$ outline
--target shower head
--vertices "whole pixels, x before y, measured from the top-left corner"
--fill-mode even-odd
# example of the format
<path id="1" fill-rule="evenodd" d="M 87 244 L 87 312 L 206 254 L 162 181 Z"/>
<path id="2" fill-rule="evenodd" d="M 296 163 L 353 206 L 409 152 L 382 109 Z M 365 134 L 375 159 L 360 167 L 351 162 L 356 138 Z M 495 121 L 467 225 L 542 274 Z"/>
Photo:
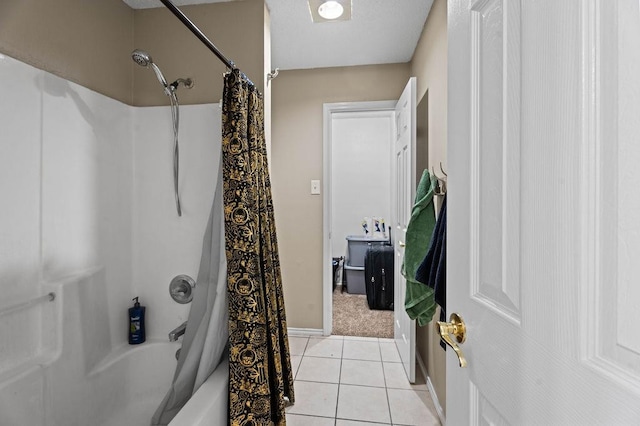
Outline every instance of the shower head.
<path id="1" fill-rule="evenodd" d="M 169 96 L 171 96 L 171 90 L 167 82 L 159 68 L 153 61 L 151 57 L 148 53 L 144 51 L 139 49 L 135 49 L 131 54 L 132 58 L 137 64 L 146 68 L 152 68 L 158 80 L 161 84 L 165 90 L 165 93 Z"/>
<path id="2" fill-rule="evenodd" d="M 148 53 L 144 51 L 139 49 L 135 49 L 132 53 L 132 59 L 138 64 L 144 67 L 147 67 L 153 62 L 151 57 Z"/>

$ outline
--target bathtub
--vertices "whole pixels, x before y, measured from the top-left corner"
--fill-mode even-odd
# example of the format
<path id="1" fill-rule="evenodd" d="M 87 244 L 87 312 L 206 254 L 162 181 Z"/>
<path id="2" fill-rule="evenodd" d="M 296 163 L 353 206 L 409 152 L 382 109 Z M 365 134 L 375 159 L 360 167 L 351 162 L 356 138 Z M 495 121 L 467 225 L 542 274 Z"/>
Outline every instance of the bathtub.
<path id="1" fill-rule="evenodd" d="M 22 353 L 18 344 L 16 349 L 0 351 L 0 426 L 146 426 L 150 424 L 151 417 L 169 388 L 176 364 L 175 354 L 181 343 L 152 340 L 133 347 L 127 344 L 111 345 L 103 310 L 85 299 L 93 300 L 104 284 L 104 270 L 94 270 L 80 276 L 70 278 L 60 283 L 43 287 L 46 292 L 55 292 L 55 300 L 31 307 L 25 312 L 12 313 L 10 318 L 0 318 L 3 334 L 10 327 L 20 333 L 19 323 L 29 328 L 29 336 L 39 336 L 39 344 L 30 343 Z M 216 370 L 172 421 L 170 426 L 221 426 L 226 424 L 228 369 L 226 362 Z"/>
<path id="2" fill-rule="evenodd" d="M 216 369 L 200 388 L 195 393 L 182 409 L 170 423 L 169 426 L 226 426 L 228 422 L 227 420 L 228 406 L 228 383 L 229 377 L 228 364 L 228 360 L 224 360 Z"/>

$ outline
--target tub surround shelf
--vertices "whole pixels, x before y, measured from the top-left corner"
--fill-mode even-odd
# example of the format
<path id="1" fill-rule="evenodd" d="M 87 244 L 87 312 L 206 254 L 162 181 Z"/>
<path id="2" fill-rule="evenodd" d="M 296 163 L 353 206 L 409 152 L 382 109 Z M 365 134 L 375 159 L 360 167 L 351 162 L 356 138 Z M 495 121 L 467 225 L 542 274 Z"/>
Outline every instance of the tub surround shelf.
<path id="1" fill-rule="evenodd" d="M 57 353 L 52 353 L 48 354 L 43 354 L 29 359 L 22 363 L 11 368 L 6 371 L 0 372 L 0 389 L 10 386 L 14 382 L 20 380 L 25 377 L 37 372 L 47 367 L 53 363 L 57 357 Z"/>
<path id="2" fill-rule="evenodd" d="M 181 346 L 181 342 L 169 343 L 166 339 L 152 338 L 139 345 L 131 345 L 125 343 L 111 350 L 111 352 L 97 364 L 93 368 L 86 376 L 91 377 L 97 375 L 109 369 L 113 365 L 119 362 L 124 358 L 131 356 L 136 353 L 151 350 L 165 350 L 163 347 L 167 345 L 174 348 L 168 350 L 174 352 Z"/>

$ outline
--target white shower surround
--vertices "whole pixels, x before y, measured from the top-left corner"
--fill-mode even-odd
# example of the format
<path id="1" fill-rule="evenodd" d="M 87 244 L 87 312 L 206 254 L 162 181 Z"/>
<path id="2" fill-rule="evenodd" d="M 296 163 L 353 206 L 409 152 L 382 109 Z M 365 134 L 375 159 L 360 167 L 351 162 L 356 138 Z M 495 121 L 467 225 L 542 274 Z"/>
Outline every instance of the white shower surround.
<path id="1" fill-rule="evenodd" d="M 134 173 L 133 206 L 133 281 L 135 290 L 147 307 L 148 335 L 157 338 L 166 338 L 168 332 L 187 320 L 190 305 L 179 305 L 169 297 L 169 284 L 172 278 L 180 274 L 186 274 L 196 279 L 200 262 L 202 241 L 213 200 L 220 156 L 221 124 L 221 111 L 217 103 L 193 106 L 181 106 L 180 111 L 180 176 L 179 187 L 183 216 L 177 217 L 173 189 L 173 144 L 170 111 L 168 107 L 153 107 L 133 108 Z"/>
<path id="2" fill-rule="evenodd" d="M 136 371 L 144 372 L 152 358 L 174 351 L 177 346 L 166 343 L 167 333 L 187 318 L 189 306 L 173 303 L 167 289 L 172 276 L 179 274 L 197 275 L 203 233 L 211 206 L 220 149 L 220 110 L 217 104 L 181 107 L 181 195 L 184 206 L 183 218 L 177 218 L 172 189 L 172 143 L 169 107 L 134 108 L 0 54 L 0 78 L 8 83 L 0 100 L 0 190 L 4 207 L 0 212 L 0 308 L 34 298 L 52 290 L 58 292 L 58 299 L 0 317 L 0 425 L 69 425 L 80 419 L 91 418 L 91 393 L 124 394 L 141 391 L 156 381 L 163 391 L 145 397 L 161 399 L 176 366 L 173 357 L 144 374 L 134 375 Z M 149 342 L 134 348 L 127 344 L 127 309 L 136 295 L 147 308 L 147 335 Z M 74 396 L 73 407 L 56 407 L 58 402 Z"/>

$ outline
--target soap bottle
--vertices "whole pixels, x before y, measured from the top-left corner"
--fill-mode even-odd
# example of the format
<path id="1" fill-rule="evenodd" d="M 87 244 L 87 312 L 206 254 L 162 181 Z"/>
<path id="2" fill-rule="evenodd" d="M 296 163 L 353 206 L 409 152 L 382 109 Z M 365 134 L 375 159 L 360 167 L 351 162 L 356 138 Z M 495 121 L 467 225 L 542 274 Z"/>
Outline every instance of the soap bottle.
<path id="1" fill-rule="evenodd" d="M 129 325 L 129 338 L 128 336 L 129 344 L 133 345 L 142 343 L 146 340 L 145 331 L 145 307 L 140 305 L 138 301 L 138 296 L 131 300 L 135 302 L 133 307 L 128 309 L 130 327 Z"/>

